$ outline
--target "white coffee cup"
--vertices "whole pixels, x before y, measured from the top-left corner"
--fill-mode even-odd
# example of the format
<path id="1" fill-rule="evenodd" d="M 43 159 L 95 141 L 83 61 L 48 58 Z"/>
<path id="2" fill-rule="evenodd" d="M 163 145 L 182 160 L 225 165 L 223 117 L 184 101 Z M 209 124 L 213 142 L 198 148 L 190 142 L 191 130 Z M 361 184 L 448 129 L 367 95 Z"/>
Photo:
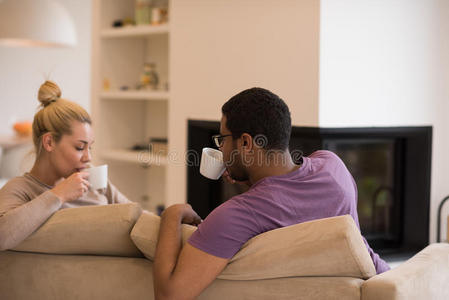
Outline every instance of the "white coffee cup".
<path id="1" fill-rule="evenodd" d="M 210 179 L 215 180 L 219 179 L 225 170 L 225 165 L 223 161 L 223 155 L 221 151 L 211 148 L 203 148 L 202 153 L 200 168 L 200 173 L 204 176 Z"/>
<path id="2" fill-rule="evenodd" d="M 89 173 L 89 176 L 88 180 L 90 184 L 90 189 L 93 190 L 103 189 L 107 187 L 108 179 L 108 165 L 103 165 L 89 168 L 84 170 L 85 172 Z"/>

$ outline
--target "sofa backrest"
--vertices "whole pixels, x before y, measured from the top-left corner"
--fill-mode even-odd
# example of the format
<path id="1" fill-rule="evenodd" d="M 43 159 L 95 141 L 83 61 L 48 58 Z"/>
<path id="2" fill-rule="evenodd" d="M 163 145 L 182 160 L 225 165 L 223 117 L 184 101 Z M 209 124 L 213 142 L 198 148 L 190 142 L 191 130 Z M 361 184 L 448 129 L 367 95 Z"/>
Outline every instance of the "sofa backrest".
<path id="1" fill-rule="evenodd" d="M 256 279 L 298 276 L 325 276 L 352 277 L 366 279 L 376 275 L 376 270 L 359 230 L 351 216 L 347 215 L 315 220 L 266 232 L 255 237 L 246 243 L 236 255 L 232 258 L 225 271 L 221 274 L 221 278 L 227 279 L 252 280 Z M 243 274 L 242 269 L 246 270 Z"/>
<path id="2" fill-rule="evenodd" d="M 130 233 L 142 211 L 141 207 L 136 203 L 128 203 L 126 204 L 116 204 L 100 206 L 91 206 L 63 209 L 56 212 L 37 230 L 23 242 L 13 250 L 19 251 L 55 254 L 70 254 L 103 255 L 141 257 L 142 253 L 138 250 L 130 238 Z"/>
<path id="3" fill-rule="evenodd" d="M 375 268 L 358 228 L 350 215 L 316 220 L 273 230 L 259 235 L 248 241 L 230 261 L 218 278 L 232 280 L 250 280 L 305 276 L 341 276 L 365 279 L 372 277 L 376 274 Z M 132 240 L 148 259 L 153 260 L 158 236 L 159 224 L 159 217 L 144 211 L 131 232 Z M 183 224 L 183 244 L 187 241 L 188 237 L 195 231 L 196 227 Z"/>

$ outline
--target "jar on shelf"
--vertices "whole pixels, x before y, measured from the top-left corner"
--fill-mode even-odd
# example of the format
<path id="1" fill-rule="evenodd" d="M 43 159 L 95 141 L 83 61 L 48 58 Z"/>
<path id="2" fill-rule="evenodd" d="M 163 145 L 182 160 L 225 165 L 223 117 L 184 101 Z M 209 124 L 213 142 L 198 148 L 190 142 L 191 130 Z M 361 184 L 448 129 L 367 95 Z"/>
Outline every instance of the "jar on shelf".
<path id="1" fill-rule="evenodd" d="M 152 3 L 152 1 L 150 0 L 136 0 L 135 3 L 135 21 L 136 25 L 147 25 L 151 24 Z"/>
<path id="2" fill-rule="evenodd" d="M 163 24 L 168 22 L 168 2 L 164 0 L 154 0 L 152 4 L 151 24 L 154 25 L 158 25 Z"/>
<path id="3" fill-rule="evenodd" d="M 156 90 L 158 89 L 159 81 L 159 77 L 156 71 L 156 65 L 153 63 L 145 63 L 144 66 L 144 71 L 141 77 L 140 82 L 139 88 L 142 89 Z"/>

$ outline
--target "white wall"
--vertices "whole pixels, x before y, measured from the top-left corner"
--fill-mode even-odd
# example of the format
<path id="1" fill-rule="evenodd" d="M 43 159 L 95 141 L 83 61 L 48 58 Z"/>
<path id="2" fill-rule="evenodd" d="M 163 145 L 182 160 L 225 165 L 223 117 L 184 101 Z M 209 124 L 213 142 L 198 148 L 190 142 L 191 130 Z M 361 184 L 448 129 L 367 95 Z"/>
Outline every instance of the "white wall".
<path id="1" fill-rule="evenodd" d="M 449 124 L 446 115 L 448 111 L 448 55 L 447 38 L 449 34 L 447 23 L 449 16 L 448 1 L 442 0 L 376 0 L 321 0 L 320 65 L 320 85 L 319 124 L 324 127 L 355 126 L 401 126 L 434 125 L 431 200 L 431 220 L 430 233 L 431 241 L 435 241 L 436 206 L 443 196 L 449 193 L 447 182 L 449 171 L 449 163 L 447 158 L 449 139 Z M 442 48 L 444 42 L 446 49 Z"/>
<path id="2" fill-rule="evenodd" d="M 437 87 L 443 91 L 443 95 L 439 100 L 438 120 L 441 122 L 441 133 L 438 135 L 441 137 L 440 146 L 436 151 L 439 158 L 440 165 L 435 166 L 436 170 L 435 184 L 438 189 L 434 198 L 438 201 L 449 194 L 449 155 L 449 120 L 448 116 L 449 110 L 449 1 L 445 0 L 438 0 L 437 4 L 437 8 L 440 13 L 437 19 L 438 29 L 440 38 L 440 42 L 437 48 L 438 50 L 438 60 L 441 65 L 440 69 L 441 73 L 438 79 L 439 87 Z M 449 216 L 449 203 L 446 203 L 442 211 L 442 216 Z M 442 240 L 447 239 L 447 226 L 442 226 Z M 449 221 L 447 217 L 442 217 L 443 221 L 442 224 L 447 224 Z M 438 203 L 433 203 L 433 211 L 436 213 Z"/>
<path id="3" fill-rule="evenodd" d="M 186 169 L 183 163 L 183 154 L 187 147 L 187 122 L 189 118 L 196 119 L 217 120 L 221 119 L 221 107 L 229 98 L 242 90 L 256 86 L 267 88 L 281 96 L 290 107 L 294 125 L 318 125 L 318 117 L 319 0 L 285 0 L 281 3 L 277 0 L 171 0 L 170 66 L 171 80 L 170 84 L 171 94 L 169 106 L 169 136 L 170 150 L 180 154 L 177 158 L 178 164 L 172 161 L 168 168 L 167 204 L 186 201 Z"/>
<path id="4" fill-rule="evenodd" d="M 73 48 L 56 49 L 46 48 L 12 48 L 0 47 L 0 134 L 14 134 L 11 127 L 13 121 L 32 121 L 34 114 L 39 103 L 37 99 L 37 92 L 40 85 L 48 78 L 58 83 L 62 91 L 62 96 L 81 104 L 85 108 L 90 109 L 90 56 L 91 34 L 91 0 L 57 0 L 66 8 L 74 20 L 77 32 L 78 45 Z"/>

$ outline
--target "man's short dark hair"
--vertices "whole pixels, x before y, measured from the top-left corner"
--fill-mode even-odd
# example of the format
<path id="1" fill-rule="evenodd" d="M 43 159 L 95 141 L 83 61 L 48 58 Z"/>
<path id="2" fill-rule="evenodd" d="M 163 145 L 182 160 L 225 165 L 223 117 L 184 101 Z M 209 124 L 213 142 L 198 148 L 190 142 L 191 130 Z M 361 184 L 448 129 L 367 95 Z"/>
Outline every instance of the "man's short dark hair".
<path id="1" fill-rule="evenodd" d="M 248 133 L 254 138 L 262 138 L 261 142 L 256 139 L 256 142 L 266 150 L 286 150 L 288 146 L 291 132 L 291 120 L 289 108 L 282 99 L 270 91 L 262 88 L 252 88 L 243 91 L 234 96 L 225 103 L 222 107 L 222 114 L 227 118 L 226 126 L 231 132 L 234 139 L 238 138 L 244 133 Z"/>

